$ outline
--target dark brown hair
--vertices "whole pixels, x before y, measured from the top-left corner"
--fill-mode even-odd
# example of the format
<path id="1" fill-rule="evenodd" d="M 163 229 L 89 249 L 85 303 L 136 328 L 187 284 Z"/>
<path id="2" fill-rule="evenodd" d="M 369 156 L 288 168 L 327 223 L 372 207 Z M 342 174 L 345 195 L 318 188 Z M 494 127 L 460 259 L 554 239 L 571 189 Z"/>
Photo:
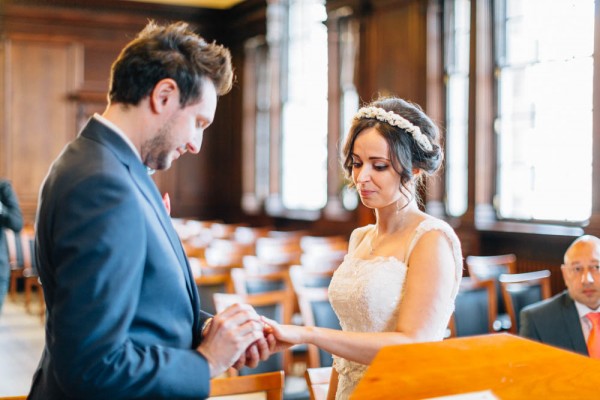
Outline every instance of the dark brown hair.
<path id="1" fill-rule="evenodd" d="M 180 22 L 161 27 L 151 20 L 137 37 L 124 48 L 112 66 L 109 98 L 110 102 L 137 105 L 144 98 L 149 95 L 157 83 L 162 79 L 171 78 L 177 83 L 180 91 L 180 102 L 181 108 L 201 100 L 202 79 L 209 78 L 214 84 L 218 95 L 223 95 L 231 90 L 233 78 L 233 71 L 229 49 L 214 43 L 208 43 L 201 37 L 188 28 L 188 23 Z"/>
<path id="2" fill-rule="evenodd" d="M 376 129 L 388 143 L 390 160 L 394 170 L 401 176 L 401 184 L 405 189 L 413 177 L 413 169 L 418 169 L 428 175 L 433 174 L 440 167 L 443 155 L 439 140 L 439 131 L 437 127 L 418 105 L 399 98 L 389 97 L 378 99 L 364 107 L 375 107 L 394 112 L 420 128 L 421 132 L 425 135 L 432 145 L 432 150 L 425 150 L 415 141 L 410 133 L 405 130 L 373 118 L 354 119 L 344 143 L 341 154 L 342 163 L 347 177 L 350 181 L 352 176 L 353 161 L 352 157 L 354 144 L 358 135 L 364 130 L 372 127 Z"/>

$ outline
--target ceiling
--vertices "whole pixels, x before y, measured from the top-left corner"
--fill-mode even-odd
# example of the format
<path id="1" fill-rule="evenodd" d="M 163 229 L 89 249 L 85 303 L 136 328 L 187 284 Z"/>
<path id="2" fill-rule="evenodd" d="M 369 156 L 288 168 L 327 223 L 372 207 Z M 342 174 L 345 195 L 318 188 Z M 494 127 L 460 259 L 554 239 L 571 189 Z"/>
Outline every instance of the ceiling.
<path id="1" fill-rule="evenodd" d="M 168 5 L 184 6 L 195 7 L 207 8 L 226 9 L 231 7 L 237 4 L 242 2 L 244 0 L 128 0 L 131 1 L 135 1 L 149 3 L 156 3 Z"/>

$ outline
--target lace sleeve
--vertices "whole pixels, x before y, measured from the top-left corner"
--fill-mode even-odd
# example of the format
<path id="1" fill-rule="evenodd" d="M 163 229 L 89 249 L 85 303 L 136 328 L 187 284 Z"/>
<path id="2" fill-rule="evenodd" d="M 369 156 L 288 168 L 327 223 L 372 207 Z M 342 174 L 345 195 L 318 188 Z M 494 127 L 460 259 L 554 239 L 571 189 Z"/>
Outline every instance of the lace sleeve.
<path id="1" fill-rule="evenodd" d="M 426 233 L 433 230 L 438 230 L 444 233 L 451 247 L 453 255 L 455 267 L 455 284 L 453 289 L 452 298 L 454 298 L 458 291 L 463 272 L 463 260 L 461 246 L 460 242 L 452 227 L 443 221 L 432 217 L 422 221 L 415 231 L 415 233 L 411 241 L 406 257 L 405 263 L 407 263 L 411 253 L 419 239 Z"/>

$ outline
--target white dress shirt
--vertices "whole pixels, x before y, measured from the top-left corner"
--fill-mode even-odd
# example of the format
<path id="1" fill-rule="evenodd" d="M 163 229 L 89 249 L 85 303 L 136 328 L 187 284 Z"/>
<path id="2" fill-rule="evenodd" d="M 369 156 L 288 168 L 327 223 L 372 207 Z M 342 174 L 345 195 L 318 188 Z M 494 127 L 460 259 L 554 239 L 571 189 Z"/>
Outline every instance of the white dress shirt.
<path id="1" fill-rule="evenodd" d="M 575 301 L 576 306 L 585 340 L 587 342 L 592 325 L 591 321 L 587 317 L 586 315 L 591 312 L 596 312 L 600 311 L 600 310 L 595 310 L 591 309 L 585 305 Z"/>

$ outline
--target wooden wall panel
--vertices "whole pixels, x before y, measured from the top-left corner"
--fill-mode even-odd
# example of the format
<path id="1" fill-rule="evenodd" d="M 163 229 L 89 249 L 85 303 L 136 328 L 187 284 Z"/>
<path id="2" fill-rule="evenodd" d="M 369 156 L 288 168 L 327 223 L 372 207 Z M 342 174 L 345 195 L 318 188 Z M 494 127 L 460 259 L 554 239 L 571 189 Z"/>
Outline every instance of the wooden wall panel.
<path id="1" fill-rule="evenodd" d="M 426 106 L 427 54 L 427 23 L 426 2 L 418 0 L 408 0 L 404 1 L 372 1 L 367 10 L 358 10 L 362 23 L 359 59 L 359 69 L 357 86 L 361 102 L 368 102 L 381 95 L 385 96 L 389 95 L 398 96 L 414 102 L 424 107 Z M 359 226 L 374 222 L 373 211 L 359 205 L 358 212 Z"/>
<path id="2" fill-rule="evenodd" d="M 18 196 L 27 223 L 33 222 L 39 189 L 50 165 L 68 141 L 75 137 L 74 106 L 65 95 L 77 86 L 76 61 L 77 47 L 67 43 L 47 43 L 35 41 L 16 40 L 7 42 L 5 55 L 9 63 L 6 76 L 6 93 L 10 94 L 7 100 L 10 105 L 7 115 L 7 132 L 9 140 L 6 146 L 2 148 L 3 156 L 7 166 L 6 173 L 11 179 Z"/>
<path id="3" fill-rule="evenodd" d="M 9 138 L 8 135 L 8 125 L 6 119 L 6 114 L 7 102 L 4 93 L 6 92 L 5 85 L 5 80 L 8 63 L 7 61 L 6 52 L 7 40 L 0 40 L 0 177 L 8 177 L 7 168 L 8 161 L 4 154 L 7 147 Z M 1 18 L 0 23 L 2 23 Z"/>
<path id="4" fill-rule="evenodd" d="M 219 40 L 215 35 L 225 14 L 221 11 L 186 7 L 164 6 L 113 0 L 55 0 L 51 3 L 32 0 L 2 0 L 0 33 L 5 39 L 1 56 L 0 100 L 2 131 L 0 135 L 0 174 L 13 182 L 22 206 L 27 223 L 33 223 L 40 184 L 50 164 L 67 142 L 74 138 L 81 127 L 94 112 L 102 112 L 106 106 L 106 95 L 109 85 L 110 67 L 122 48 L 151 19 L 161 23 L 185 19 L 208 40 Z M 188 156 L 175 165 L 173 170 L 154 176 L 161 192 L 169 191 L 173 197 L 175 215 L 197 216 L 199 208 L 211 210 L 220 202 L 223 186 L 210 185 L 211 180 L 221 183 L 223 177 L 231 175 L 230 163 L 224 165 L 221 150 L 216 160 L 207 161 L 205 155 L 215 153 L 205 145 L 201 157 Z M 231 123 L 227 122 L 222 128 L 227 131 L 222 140 L 231 145 Z M 236 114 L 229 110 L 220 110 L 232 104 L 221 101 L 219 109 L 227 119 Z"/>

